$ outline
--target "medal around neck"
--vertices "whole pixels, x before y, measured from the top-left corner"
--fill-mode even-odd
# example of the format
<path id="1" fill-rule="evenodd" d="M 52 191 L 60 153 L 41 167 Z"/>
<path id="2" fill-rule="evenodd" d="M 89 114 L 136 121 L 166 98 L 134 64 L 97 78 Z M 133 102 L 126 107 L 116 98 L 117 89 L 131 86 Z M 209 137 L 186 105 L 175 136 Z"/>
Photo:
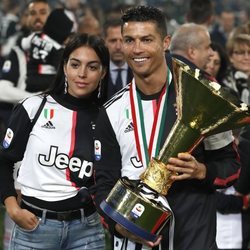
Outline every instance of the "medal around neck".
<path id="1" fill-rule="evenodd" d="M 168 171 L 165 167 L 170 157 L 177 157 L 178 153 L 183 152 L 192 152 L 205 137 L 214 134 L 232 129 L 239 128 L 250 123 L 250 114 L 248 106 L 236 98 L 226 90 L 222 88 L 219 84 L 204 77 L 198 69 L 193 70 L 187 65 L 177 59 L 173 59 L 173 73 L 176 90 L 177 114 L 177 119 L 164 144 L 158 156 L 151 160 L 146 171 L 141 174 L 139 181 L 132 181 L 125 177 L 118 180 L 106 199 L 101 203 L 100 207 L 108 216 L 134 234 L 148 241 L 155 241 L 163 228 L 173 215 L 166 198 L 167 193 L 173 182 L 170 178 L 175 173 Z"/>

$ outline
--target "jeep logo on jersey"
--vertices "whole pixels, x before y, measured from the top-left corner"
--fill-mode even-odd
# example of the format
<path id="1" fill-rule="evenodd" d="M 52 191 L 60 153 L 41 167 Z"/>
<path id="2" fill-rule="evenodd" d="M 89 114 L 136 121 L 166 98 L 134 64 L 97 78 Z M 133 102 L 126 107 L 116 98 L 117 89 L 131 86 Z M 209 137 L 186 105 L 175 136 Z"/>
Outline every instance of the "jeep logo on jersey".
<path id="1" fill-rule="evenodd" d="M 69 168 L 69 170 L 73 172 L 78 172 L 79 170 L 79 174 L 78 177 L 82 179 L 83 179 L 84 176 L 89 177 L 91 177 L 93 173 L 93 163 L 85 160 L 82 160 L 76 157 L 71 157 L 70 159 L 67 154 L 59 153 L 58 155 L 58 147 L 54 146 L 50 146 L 49 156 L 41 154 L 38 155 L 38 160 L 41 165 L 46 167 L 50 167 L 54 166 L 59 169 L 62 170 Z"/>

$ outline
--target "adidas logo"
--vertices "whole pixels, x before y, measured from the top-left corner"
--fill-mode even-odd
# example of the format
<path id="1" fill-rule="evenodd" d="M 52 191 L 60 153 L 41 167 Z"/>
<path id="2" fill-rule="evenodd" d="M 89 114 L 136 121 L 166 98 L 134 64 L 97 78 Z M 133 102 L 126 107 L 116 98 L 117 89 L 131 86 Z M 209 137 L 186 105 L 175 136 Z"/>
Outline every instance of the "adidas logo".
<path id="1" fill-rule="evenodd" d="M 134 130 L 134 126 L 132 121 L 126 128 L 124 131 L 126 133 L 130 132 Z"/>
<path id="2" fill-rule="evenodd" d="M 49 121 L 44 125 L 43 124 L 42 128 L 51 129 L 55 129 L 55 127 L 51 121 Z"/>

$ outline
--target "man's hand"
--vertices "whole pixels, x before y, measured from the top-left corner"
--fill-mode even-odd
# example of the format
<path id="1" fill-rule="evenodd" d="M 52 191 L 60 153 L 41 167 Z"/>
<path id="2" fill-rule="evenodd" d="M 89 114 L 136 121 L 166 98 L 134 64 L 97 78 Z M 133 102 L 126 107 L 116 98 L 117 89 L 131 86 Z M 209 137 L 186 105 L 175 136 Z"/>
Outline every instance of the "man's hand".
<path id="1" fill-rule="evenodd" d="M 152 248 L 153 247 L 159 245 L 161 241 L 162 237 L 163 236 L 159 236 L 155 242 L 147 241 L 131 233 L 123 227 L 121 225 L 117 224 L 115 226 L 116 231 L 126 238 L 127 238 L 132 241 L 138 243 L 145 245 Z"/>
<path id="2" fill-rule="evenodd" d="M 172 175 L 171 179 L 174 181 L 189 179 L 194 179 L 203 180 L 206 176 L 206 166 L 202 163 L 198 162 L 191 154 L 187 153 L 179 153 L 177 158 L 170 158 L 167 165 L 166 166 L 168 170 L 172 171 L 178 175 Z"/>

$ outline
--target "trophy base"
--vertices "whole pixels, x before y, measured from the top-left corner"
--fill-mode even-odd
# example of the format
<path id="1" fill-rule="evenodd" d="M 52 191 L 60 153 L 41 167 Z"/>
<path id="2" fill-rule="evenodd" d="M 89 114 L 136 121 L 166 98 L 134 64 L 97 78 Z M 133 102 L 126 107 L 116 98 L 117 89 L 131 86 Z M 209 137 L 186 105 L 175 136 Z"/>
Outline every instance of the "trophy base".
<path id="1" fill-rule="evenodd" d="M 156 241 L 159 234 L 169 219 L 172 214 L 170 210 L 169 210 L 161 204 L 158 204 L 140 195 L 140 190 L 137 190 L 136 186 L 131 183 L 133 182 L 125 178 L 119 180 L 111 191 L 107 199 L 102 202 L 100 206 L 104 213 L 108 215 L 109 217 L 132 233 L 148 241 Z"/>

